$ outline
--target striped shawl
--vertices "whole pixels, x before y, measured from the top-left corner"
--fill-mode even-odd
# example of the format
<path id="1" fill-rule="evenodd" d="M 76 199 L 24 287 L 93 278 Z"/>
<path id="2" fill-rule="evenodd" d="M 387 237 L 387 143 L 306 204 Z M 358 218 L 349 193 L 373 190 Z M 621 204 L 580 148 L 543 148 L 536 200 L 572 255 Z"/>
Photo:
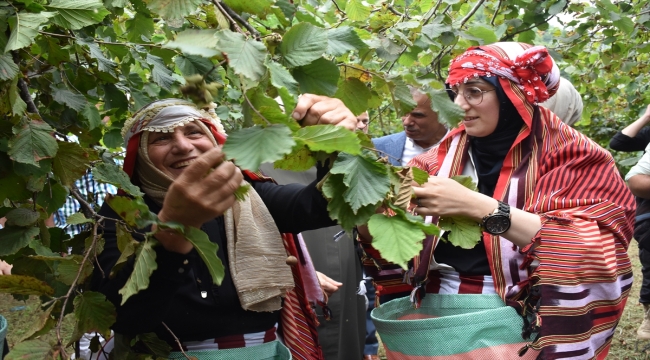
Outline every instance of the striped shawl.
<path id="1" fill-rule="evenodd" d="M 508 240 L 484 233 L 483 237 L 497 293 L 511 306 L 515 307 L 525 319 L 524 337 L 531 335 L 533 340 L 523 351 L 529 347 L 540 351 L 539 359 L 605 359 L 614 331 L 622 314 L 632 283 L 632 267 L 626 251 L 632 236 L 634 221 L 634 199 L 619 174 L 609 153 L 584 135 L 562 123 L 560 119 L 546 108 L 529 106 L 533 121 L 527 121 L 505 159 L 493 197 L 518 208 L 541 216 L 543 226 L 525 249 L 518 249 Z M 430 175 L 452 176 L 461 174 L 469 156 L 469 141 L 462 125 L 449 134 L 439 146 L 413 159 L 411 164 L 426 170 Z"/>

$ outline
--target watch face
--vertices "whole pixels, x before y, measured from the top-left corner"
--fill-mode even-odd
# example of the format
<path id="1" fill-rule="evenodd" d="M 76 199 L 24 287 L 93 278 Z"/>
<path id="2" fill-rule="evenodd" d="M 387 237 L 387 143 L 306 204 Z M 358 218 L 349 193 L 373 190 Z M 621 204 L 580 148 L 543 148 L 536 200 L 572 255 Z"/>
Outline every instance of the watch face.
<path id="1" fill-rule="evenodd" d="M 502 234 L 508 230 L 511 224 L 509 216 L 497 214 L 489 217 L 485 222 L 485 227 L 487 231 L 491 234 L 496 235 Z"/>

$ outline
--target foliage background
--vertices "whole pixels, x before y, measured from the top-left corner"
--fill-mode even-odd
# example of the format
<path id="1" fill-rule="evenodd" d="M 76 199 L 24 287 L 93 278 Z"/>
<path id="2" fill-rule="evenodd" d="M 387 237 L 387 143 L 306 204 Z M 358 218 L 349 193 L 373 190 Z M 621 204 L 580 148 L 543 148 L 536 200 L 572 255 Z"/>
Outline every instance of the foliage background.
<path id="1" fill-rule="evenodd" d="M 299 93 L 308 92 L 338 97 L 354 112 L 371 111 L 370 135 L 379 136 L 400 131 L 399 115 L 414 105 L 406 85 L 418 85 L 428 93 L 442 120 L 453 126 L 460 116 L 457 108 L 451 105 L 442 89 L 449 61 L 469 46 L 510 40 L 547 45 L 563 72 L 583 96 L 585 113 L 577 127 L 605 147 L 613 134 L 638 117 L 650 100 L 648 88 L 650 6 L 646 1 L 486 0 L 245 0 L 0 0 L 0 115 L 4 120 L 0 124 L 0 216 L 7 217 L 7 226 L 0 230 L 0 257 L 15 264 L 16 277 L 0 277 L 0 292 L 40 296 L 45 313 L 16 347 L 16 353 L 67 357 L 71 342 L 60 334 L 64 317 L 74 324 L 74 337 L 88 330 L 107 332 L 115 312 L 99 295 L 86 290 L 92 259 L 103 245 L 96 233 L 103 219 L 96 214 L 97 206 L 84 200 L 73 183 L 90 169 L 97 179 L 129 189 L 129 181 L 113 162 L 122 155 L 120 129 L 132 112 L 153 100 L 186 95 L 198 102 L 216 101 L 216 111 L 232 135 L 230 156 L 240 154 L 249 135 L 265 139 L 253 150 L 262 155 L 249 165 L 284 159 L 284 166 L 296 170 L 311 166 L 317 153 L 339 151 L 342 144 L 358 150 L 365 139 L 345 139 L 328 131 L 306 134 L 288 117 Z M 59 228 L 47 228 L 44 223 L 69 195 L 81 200 L 84 209 L 67 222 L 89 224 L 89 231 L 69 240 Z M 360 212 L 377 204 L 381 191 L 375 189 L 353 207 L 352 222 L 363 221 Z M 629 164 L 623 160 L 639 154 L 614 154 L 623 172 Z M 38 336 L 53 329 L 56 335 L 46 340 Z M 284 100 L 285 112 L 272 99 L 279 96 Z M 336 190 L 342 194 L 351 185 L 338 183 Z M 72 256 L 60 257 L 66 248 L 73 247 Z"/>

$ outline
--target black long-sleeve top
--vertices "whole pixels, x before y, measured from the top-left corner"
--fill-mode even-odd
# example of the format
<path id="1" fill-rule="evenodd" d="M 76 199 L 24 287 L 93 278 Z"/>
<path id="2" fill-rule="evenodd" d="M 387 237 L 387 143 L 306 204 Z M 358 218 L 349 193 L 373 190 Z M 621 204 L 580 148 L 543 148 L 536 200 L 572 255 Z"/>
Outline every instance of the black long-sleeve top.
<path id="1" fill-rule="evenodd" d="M 616 133 L 610 141 L 609 145 L 611 149 L 618 151 L 630 152 L 637 151 L 643 151 L 650 142 L 650 127 L 644 127 L 639 131 L 635 137 L 630 137 L 624 134 L 620 131 Z"/>
<path id="2" fill-rule="evenodd" d="M 214 285 L 207 269 L 195 249 L 185 255 L 165 250 L 162 246 L 155 246 L 157 269 L 151 274 L 149 288 L 130 297 L 124 305 L 120 306 L 121 296 L 118 292 L 124 285 L 133 270 L 133 261 L 126 264 L 113 279 L 103 279 L 100 271 L 96 269 L 93 275 L 93 290 L 102 292 L 117 307 L 117 320 L 113 327 L 115 332 L 131 336 L 140 333 L 153 332 L 172 345 L 175 340 L 162 324 L 163 321 L 181 341 L 197 341 L 231 335 L 266 331 L 279 321 L 279 312 L 256 312 L 243 310 L 231 277 L 228 262 L 223 215 L 204 224 L 201 228 L 218 247 L 217 254 L 225 266 L 225 276 L 220 286 Z M 270 182 L 250 182 L 271 213 L 280 232 L 293 233 L 334 225 L 326 210 L 327 202 L 316 188 L 317 180 L 306 186 L 295 184 L 281 186 Z M 97 260 L 107 276 L 119 257 L 114 221 L 106 221 L 103 231 L 106 246 Z M 120 218 L 105 202 L 100 211 L 100 215 L 112 218 Z M 151 211 L 158 213 L 161 208 L 149 198 L 144 198 Z M 319 169 L 319 180 L 325 174 L 325 169 Z M 151 228 L 137 231 L 141 233 L 149 232 Z M 140 242 L 144 237 L 133 234 Z M 202 290 L 208 294 L 204 299 L 201 295 Z"/>

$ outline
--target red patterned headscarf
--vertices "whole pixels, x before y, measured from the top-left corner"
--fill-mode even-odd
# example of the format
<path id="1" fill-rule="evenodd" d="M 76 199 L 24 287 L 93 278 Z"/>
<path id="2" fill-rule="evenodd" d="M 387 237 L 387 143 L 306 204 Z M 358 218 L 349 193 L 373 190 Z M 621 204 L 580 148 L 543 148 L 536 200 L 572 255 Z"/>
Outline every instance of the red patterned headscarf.
<path id="1" fill-rule="evenodd" d="M 533 107 L 553 96 L 559 87 L 560 75 L 559 69 L 545 47 L 513 42 L 501 42 L 485 46 L 471 47 L 451 62 L 446 83 L 450 86 L 454 86 L 482 76 L 488 77 L 497 76 L 505 93 L 517 109 L 525 123 L 530 127 L 532 122 Z"/>

